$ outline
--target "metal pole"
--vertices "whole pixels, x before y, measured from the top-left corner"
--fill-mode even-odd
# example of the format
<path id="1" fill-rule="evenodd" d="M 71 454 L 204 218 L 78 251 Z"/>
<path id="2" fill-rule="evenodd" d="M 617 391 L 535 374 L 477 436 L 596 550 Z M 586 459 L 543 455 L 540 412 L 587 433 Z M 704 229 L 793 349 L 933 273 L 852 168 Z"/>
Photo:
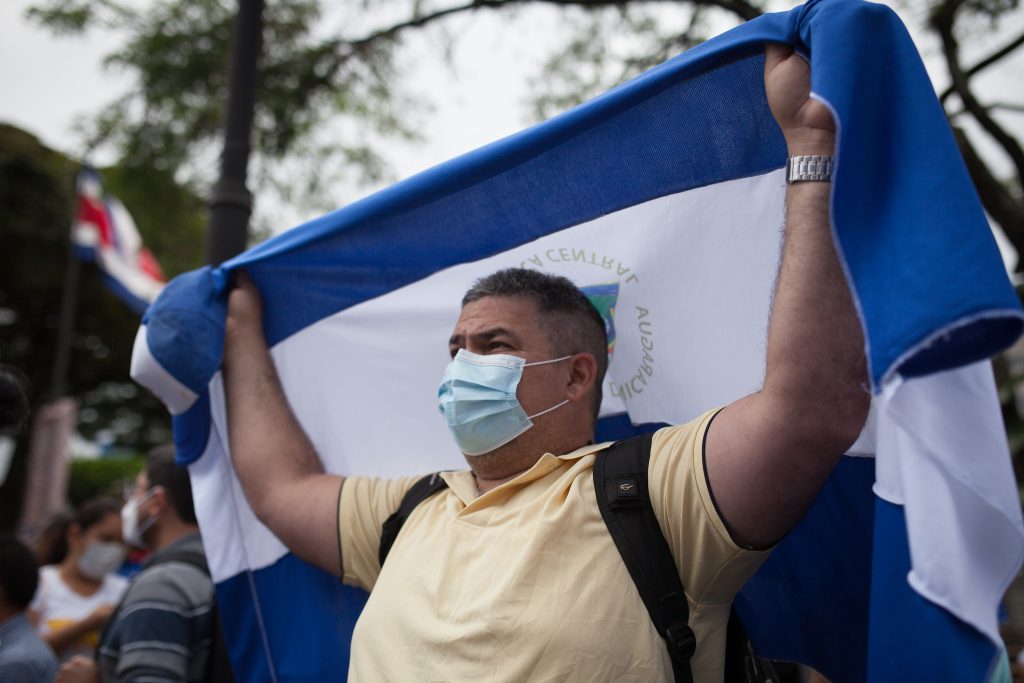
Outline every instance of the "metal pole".
<path id="1" fill-rule="evenodd" d="M 239 11 L 235 22 L 232 48 L 224 148 L 221 159 L 220 176 L 212 189 L 209 207 L 210 224 L 207 239 L 207 262 L 217 265 L 244 250 L 247 244 L 248 226 L 252 205 L 252 196 L 246 186 L 247 168 L 254 109 L 259 56 L 261 56 L 264 0 L 239 0 Z"/>
<path id="2" fill-rule="evenodd" d="M 68 247 L 58 326 L 53 373 L 51 380 L 51 398 L 55 399 L 67 394 L 67 380 L 70 356 L 70 351 L 77 305 L 77 300 L 80 266 L 75 250 L 73 233 L 78 213 L 77 173 L 76 171 L 72 192 L 71 228 L 69 232 Z"/>

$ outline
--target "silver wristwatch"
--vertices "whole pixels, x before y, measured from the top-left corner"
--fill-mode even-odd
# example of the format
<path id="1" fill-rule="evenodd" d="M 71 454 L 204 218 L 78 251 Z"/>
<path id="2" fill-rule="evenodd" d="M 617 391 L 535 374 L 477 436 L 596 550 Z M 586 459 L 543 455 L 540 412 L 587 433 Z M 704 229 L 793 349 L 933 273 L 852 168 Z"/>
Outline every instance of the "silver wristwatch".
<path id="1" fill-rule="evenodd" d="M 833 169 L 833 157 L 821 155 L 796 155 L 788 158 L 787 165 L 787 183 L 807 181 L 831 181 Z"/>

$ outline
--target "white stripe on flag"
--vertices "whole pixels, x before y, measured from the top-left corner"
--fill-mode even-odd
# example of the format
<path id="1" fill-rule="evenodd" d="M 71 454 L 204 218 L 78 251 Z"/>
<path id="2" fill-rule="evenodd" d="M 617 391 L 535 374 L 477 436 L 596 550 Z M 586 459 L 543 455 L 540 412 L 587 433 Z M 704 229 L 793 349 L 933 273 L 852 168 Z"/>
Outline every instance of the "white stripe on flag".
<path id="1" fill-rule="evenodd" d="M 147 341 L 148 329 L 146 325 L 141 325 L 135 339 L 130 368 L 130 375 L 135 381 L 149 389 L 165 404 L 172 415 L 179 415 L 193 405 L 198 396 L 169 373 L 151 353 Z"/>
<path id="2" fill-rule="evenodd" d="M 912 564 L 909 582 L 921 595 L 946 608 L 998 643 L 997 605 L 1021 563 L 1024 533 L 1019 497 L 1010 462 L 991 365 L 984 361 L 955 370 L 903 381 L 896 381 L 885 387 L 879 401 L 878 442 L 876 494 L 905 508 Z"/>

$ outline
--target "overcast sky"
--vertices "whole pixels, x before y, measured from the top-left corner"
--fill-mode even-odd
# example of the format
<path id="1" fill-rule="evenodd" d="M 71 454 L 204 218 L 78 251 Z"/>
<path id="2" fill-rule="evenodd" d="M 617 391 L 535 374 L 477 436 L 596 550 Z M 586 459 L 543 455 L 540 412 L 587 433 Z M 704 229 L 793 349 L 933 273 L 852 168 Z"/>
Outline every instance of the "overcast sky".
<path id="1" fill-rule="evenodd" d="M 453 66 L 447 68 L 439 57 L 437 34 L 415 35 L 406 81 L 430 99 L 435 110 L 420 115 L 425 142 L 421 144 L 388 144 L 384 149 L 398 179 L 523 128 L 529 121 L 526 99 L 528 76 L 537 73 L 550 44 L 567 34 L 557 26 L 556 11 L 545 8 L 521 13 L 515 20 L 503 13 L 483 13 L 446 23 L 446 28 L 457 36 Z M 32 0 L 1 0 L 0 7 L 0 121 L 10 122 L 37 135 L 48 145 L 65 152 L 79 153 L 81 144 L 73 129 L 73 121 L 96 111 L 132 85 L 127 75 L 102 68 L 102 57 L 118 44 L 118 35 L 99 32 L 83 37 L 56 37 L 26 22 L 23 15 Z M 1014 100 L 1024 105 L 1024 50 L 1018 50 L 1012 61 L 980 80 L 981 90 L 1003 100 Z M 986 32 L 965 45 L 965 64 L 1024 31 L 1024 10 L 997 32 Z M 935 46 L 914 34 L 934 81 L 943 86 L 948 78 Z M 1003 119 L 1024 138 L 1024 114 L 1006 114 Z M 367 190 L 348 186 L 337 193 L 339 202 L 350 201 Z M 283 206 L 279 213 L 292 222 L 312 217 Z M 998 169 L 1008 170 L 1008 162 L 986 145 Z M 921 19 L 898 8 L 911 30 Z M 781 9 L 795 4 L 780 0 Z M 95 159 L 102 164 L 111 159 Z"/>

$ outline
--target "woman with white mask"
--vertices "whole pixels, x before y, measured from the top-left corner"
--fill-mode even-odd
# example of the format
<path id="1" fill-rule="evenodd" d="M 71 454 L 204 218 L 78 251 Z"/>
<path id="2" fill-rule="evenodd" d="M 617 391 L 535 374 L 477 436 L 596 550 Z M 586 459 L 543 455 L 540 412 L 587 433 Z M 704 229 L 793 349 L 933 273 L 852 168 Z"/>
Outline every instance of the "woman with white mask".
<path id="1" fill-rule="evenodd" d="M 42 640 L 48 643 L 62 661 L 80 653 L 92 657 L 101 634 L 127 587 L 127 580 L 115 573 L 125 559 L 125 547 L 122 540 L 121 507 L 116 501 L 106 498 L 94 498 L 81 505 L 73 516 L 65 534 L 67 553 L 58 564 L 44 566 L 40 571 L 39 588 L 30 608 Z"/>

